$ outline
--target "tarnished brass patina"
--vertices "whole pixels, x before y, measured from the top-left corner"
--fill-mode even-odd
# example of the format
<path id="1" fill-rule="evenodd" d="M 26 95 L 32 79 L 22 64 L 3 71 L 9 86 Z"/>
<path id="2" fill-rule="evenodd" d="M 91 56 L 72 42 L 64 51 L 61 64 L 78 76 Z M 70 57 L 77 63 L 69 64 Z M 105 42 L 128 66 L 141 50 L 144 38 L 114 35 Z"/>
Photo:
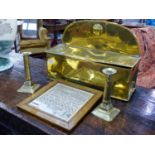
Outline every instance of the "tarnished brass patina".
<path id="1" fill-rule="evenodd" d="M 34 84 L 32 81 L 30 67 L 29 59 L 29 55 L 31 55 L 31 52 L 24 52 L 23 55 L 24 66 L 25 74 L 25 81 L 23 85 L 17 90 L 18 92 L 27 93 L 33 94 L 40 86 L 39 84 Z"/>
<path id="2" fill-rule="evenodd" d="M 129 30 L 124 27 L 114 23 L 108 22 L 101 20 L 81 20 L 83 21 L 78 21 L 71 24 L 65 29 L 63 36 L 63 44 L 54 47 L 47 51 L 48 61 L 47 59 L 49 77 L 54 78 L 63 78 L 99 89 L 103 89 L 105 82 L 105 76 L 100 72 L 104 68 L 111 67 L 117 70 L 117 74 L 112 77 L 113 83 L 112 88 L 112 97 L 123 100 L 128 101 L 135 89 L 135 83 L 137 71 L 137 65 L 139 61 L 139 48 L 136 40 L 133 34 Z"/>

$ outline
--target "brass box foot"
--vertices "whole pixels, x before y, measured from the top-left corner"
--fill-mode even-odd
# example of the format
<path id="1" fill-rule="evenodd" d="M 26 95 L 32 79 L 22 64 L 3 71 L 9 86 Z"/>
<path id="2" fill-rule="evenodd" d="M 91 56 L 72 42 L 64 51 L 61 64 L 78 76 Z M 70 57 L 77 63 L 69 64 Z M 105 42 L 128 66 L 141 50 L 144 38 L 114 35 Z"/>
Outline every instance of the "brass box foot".
<path id="1" fill-rule="evenodd" d="M 104 106 L 100 105 L 91 113 L 94 115 L 103 120 L 110 122 L 111 121 L 119 114 L 120 110 L 114 107 L 113 107 L 108 110 L 106 110 L 102 108 Z M 102 102 L 101 104 L 103 104 Z"/>
<path id="2" fill-rule="evenodd" d="M 18 92 L 27 93 L 33 94 L 40 86 L 39 84 L 30 84 L 26 81 L 22 87 L 17 90 Z"/>

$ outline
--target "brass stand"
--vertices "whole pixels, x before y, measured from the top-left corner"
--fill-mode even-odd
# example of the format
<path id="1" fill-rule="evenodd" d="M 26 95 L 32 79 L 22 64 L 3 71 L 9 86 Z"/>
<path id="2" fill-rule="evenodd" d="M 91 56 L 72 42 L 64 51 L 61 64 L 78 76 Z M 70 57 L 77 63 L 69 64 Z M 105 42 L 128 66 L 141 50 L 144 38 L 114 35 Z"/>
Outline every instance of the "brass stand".
<path id="1" fill-rule="evenodd" d="M 24 64 L 25 74 L 25 78 L 26 80 L 21 88 L 16 91 L 26 93 L 31 93 L 31 94 L 35 92 L 40 86 L 39 84 L 35 84 L 32 82 L 30 69 L 29 56 L 31 53 L 32 52 L 24 52 L 23 55 Z"/>
<path id="2" fill-rule="evenodd" d="M 114 107 L 113 106 L 111 102 L 111 88 L 112 84 L 111 79 L 112 75 L 116 73 L 117 71 L 115 69 L 111 68 L 106 68 L 101 71 L 106 75 L 106 83 L 104 89 L 104 96 L 102 102 L 92 113 L 96 116 L 104 120 L 109 122 L 111 121 L 119 114 L 120 110 Z"/>

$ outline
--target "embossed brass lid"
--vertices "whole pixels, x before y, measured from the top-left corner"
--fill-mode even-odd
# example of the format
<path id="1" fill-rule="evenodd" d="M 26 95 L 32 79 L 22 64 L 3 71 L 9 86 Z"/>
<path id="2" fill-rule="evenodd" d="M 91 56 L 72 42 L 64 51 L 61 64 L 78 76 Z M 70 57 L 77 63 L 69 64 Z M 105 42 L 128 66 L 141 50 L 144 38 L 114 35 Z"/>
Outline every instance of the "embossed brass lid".
<path id="1" fill-rule="evenodd" d="M 64 32 L 62 42 L 63 40 L 63 45 L 60 45 L 53 48 L 48 51 L 48 53 L 59 54 L 71 57 L 95 62 L 111 64 L 116 65 L 129 67 L 133 67 L 139 60 L 139 47 L 137 41 L 135 37 L 130 31 L 130 30 L 118 24 L 101 20 L 81 20 L 83 21 L 78 21 L 74 22 L 67 27 Z"/>

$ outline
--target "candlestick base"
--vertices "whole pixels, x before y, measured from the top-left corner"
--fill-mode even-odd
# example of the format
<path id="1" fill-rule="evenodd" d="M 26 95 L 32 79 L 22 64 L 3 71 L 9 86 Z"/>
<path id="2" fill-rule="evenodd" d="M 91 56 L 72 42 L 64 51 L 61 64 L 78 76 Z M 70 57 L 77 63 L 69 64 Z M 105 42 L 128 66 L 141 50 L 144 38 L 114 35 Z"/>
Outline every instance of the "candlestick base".
<path id="1" fill-rule="evenodd" d="M 23 85 L 24 86 L 20 86 L 22 87 L 18 89 L 17 92 L 28 93 L 32 94 L 41 86 L 38 84 L 34 84 L 30 81 L 25 81 Z"/>
<path id="2" fill-rule="evenodd" d="M 110 105 L 105 105 L 102 103 L 91 113 L 101 119 L 109 122 L 113 120 L 114 120 L 115 117 L 119 114 L 120 110 L 112 106 L 109 110 L 106 110 L 105 107 Z"/>

